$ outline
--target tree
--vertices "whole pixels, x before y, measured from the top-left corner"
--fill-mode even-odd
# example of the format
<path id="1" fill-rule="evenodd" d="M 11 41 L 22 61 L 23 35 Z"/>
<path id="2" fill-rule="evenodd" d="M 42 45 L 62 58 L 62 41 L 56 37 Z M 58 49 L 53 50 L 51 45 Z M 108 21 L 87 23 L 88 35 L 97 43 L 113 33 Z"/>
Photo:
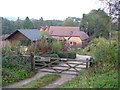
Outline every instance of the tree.
<path id="1" fill-rule="evenodd" d="M 4 18 L 2 18 L 2 34 L 10 34 L 14 32 L 15 30 L 15 26 L 14 21 L 10 21 Z"/>
<path id="2" fill-rule="evenodd" d="M 79 22 L 78 19 L 77 19 L 74 17 L 70 17 L 66 18 L 66 19 L 63 23 L 62 25 L 65 26 L 79 26 Z"/>
<path id="3" fill-rule="evenodd" d="M 45 20 L 45 25 L 50 26 L 61 26 L 63 22 L 64 21 L 58 20 Z"/>
<path id="4" fill-rule="evenodd" d="M 42 16 L 39 21 L 40 26 L 44 26 L 44 21 Z"/>
<path id="5" fill-rule="evenodd" d="M 23 22 L 19 19 L 19 16 L 18 18 L 15 22 L 15 28 L 18 29 L 22 29 L 24 27 L 22 26 Z"/>
<path id="6" fill-rule="evenodd" d="M 39 22 L 39 20 L 35 19 L 33 20 L 32 21 L 32 22 L 34 26 L 35 27 L 33 28 L 40 29 Z"/>
<path id="7" fill-rule="evenodd" d="M 23 24 L 23 28 L 26 29 L 33 29 L 34 27 L 33 23 L 30 21 L 29 17 L 26 17 L 26 18 Z"/>
<path id="8" fill-rule="evenodd" d="M 118 30 L 120 30 L 120 1 L 118 0 L 98 0 L 104 3 L 105 5 L 106 6 L 101 8 L 106 9 L 107 9 L 109 13 L 109 15 L 112 19 L 112 21 L 116 21 L 118 24 Z"/>
<path id="9" fill-rule="evenodd" d="M 89 33 L 87 34 L 91 36 L 92 35 L 93 35 L 97 37 L 102 36 L 107 37 L 108 36 L 108 32 L 109 28 L 108 29 L 109 26 L 110 18 L 103 10 L 97 9 L 99 10 L 93 10 L 88 14 L 83 14 L 83 17 L 80 25 L 81 29 L 82 30 Z"/>

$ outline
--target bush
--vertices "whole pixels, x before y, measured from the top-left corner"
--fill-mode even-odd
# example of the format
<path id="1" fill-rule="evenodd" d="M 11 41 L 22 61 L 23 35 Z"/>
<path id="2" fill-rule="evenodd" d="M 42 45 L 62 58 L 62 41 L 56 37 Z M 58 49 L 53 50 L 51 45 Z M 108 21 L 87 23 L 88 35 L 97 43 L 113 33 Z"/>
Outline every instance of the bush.
<path id="1" fill-rule="evenodd" d="M 107 69 L 105 71 L 108 69 L 109 70 L 115 67 L 116 65 L 117 67 L 117 53 L 115 48 L 112 43 L 111 46 L 109 42 L 100 41 L 96 47 L 96 49 L 93 53 L 94 56 L 96 60 L 95 61 L 95 62 L 98 68 L 99 65 L 99 68 L 103 68 L 100 70 Z"/>
<path id="2" fill-rule="evenodd" d="M 62 50 L 62 42 L 58 41 L 54 41 L 53 44 L 53 48 L 52 46 L 53 53 L 56 53 Z"/>
<path id="3" fill-rule="evenodd" d="M 46 54 L 44 55 L 40 55 L 43 57 L 51 57 L 58 58 L 60 57 L 56 54 Z"/>
<path id="4" fill-rule="evenodd" d="M 32 71 L 31 70 L 31 65 L 29 61 L 25 58 L 18 56 L 13 55 L 15 56 L 10 55 L 12 56 L 8 55 L 10 56 L 5 56 L 1 59 L 3 59 L 2 62 L 2 82 L 3 86 L 5 86 L 15 82 L 19 82 L 17 81 L 22 80 L 26 78 L 30 77 L 36 73 Z"/>
<path id="5" fill-rule="evenodd" d="M 76 58 L 76 54 L 77 53 L 73 52 L 69 51 L 71 52 L 59 52 L 57 53 L 60 58 L 66 58 L 75 59 Z"/>
<path id="6" fill-rule="evenodd" d="M 15 69 L 19 68 L 17 69 L 21 68 L 25 68 L 30 70 L 31 67 L 30 62 L 31 61 L 29 61 L 25 58 L 19 56 L 11 55 L 9 56 L 4 56 L 2 62 L 3 69 L 4 68 L 17 68 Z"/>

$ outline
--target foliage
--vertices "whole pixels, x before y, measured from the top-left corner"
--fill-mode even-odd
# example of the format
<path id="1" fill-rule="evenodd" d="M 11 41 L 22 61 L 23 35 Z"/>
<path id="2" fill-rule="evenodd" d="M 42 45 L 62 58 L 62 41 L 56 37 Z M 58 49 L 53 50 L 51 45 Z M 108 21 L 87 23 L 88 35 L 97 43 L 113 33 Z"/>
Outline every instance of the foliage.
<path id="1" fill-rule="evenodd" d="M 56 54 L 46 54 L 44 55 L 40 55 L 43 57 L 49 57 L 58 58 L 60 57 Z"/>
<path id="2" fill-rule="evenodd" d="M 57 41 L 57 39 L 50 37 L 48 37 L 47 40 L 48 43 L 54 43 L 52 42 Z"/>
<path id="3" fill-rule="evenodd" d="M 52 45 L 52 49 L 53 53 L 57 53 L 57 52 L 62 50 L 62 42 L 60 41 L 54 41 Z"/>
<path id="4" fill-rule="evenodd" d="M 26 18 L 23 24 L 23 28 L 26 29 L 33 29 L 34 28 L 33 24 L 30 20 L 29 17 L 26 17 Z"/>
<path id="5" fill-rule="evenodd" d="M 20 45 L 23 46 L 28 46 L 32 43 L 28 40 L 20 40 Z"/>
<path id="6" fill-rule="evenodd" d="M 118 0 L 98 0 L 105 4 L 106 7 L 103 7 L 101 8 L 105 9 L 109 10 L 109 12 L 111 15 L 113 19 L 114 21 L 114 19 L 118 19 L 118 17 L 120 20 L 119 12 L 120 8 L 119 10 L 120 5 L 119 7 L 120 3 L 120 1 Z M 118 20 L 116 21 L 120 22 Z"/>
<path id="7" fill-rule="evenodd" d="M 47 26 L 61 26 L 63 22 L 62 20 L 46 20 L 44 21 Z"/>
<path id="8" fill-rule="evenodd" d="M 9 34 L 15 31 L 15 26 L 13 21 L 10 21 L 4 18 L 2 18 L 2 34 Z"/>
<path id="9" fill-rule="evenodd" d="M 103 10 L 97 9 L 99 10 L 93 10 L 88 14 L 83 14 L 83 17 L 80 25 L 81 29 L 82 30 L 88 32 L 88 33 L 90 36 L 94 35 L 96 37 L 103 36 L 104 37 L 108 37 L 108 33 L 109 27 L 110 18 Z"/>
<path id="10" fill-rule="evenodd" d="M 66 58 L 75 59 L 76 57 L 76 53 L 71 51 L 67 52 L 59 52 L 57 53 L 60 58 Z"/>
<path id="11" fill-rule="evenodd" d="M 66 19 L 63 23 L 62 25 L 65 26 L 79 26 L 79 22 L 78 19 L 70 17 L 66 18 Z"/>
<path id="12" fill-rule="evenodd" d="M 69 81 L 62 85 L 57 88 L 118 88 L 118 70 L 117 72 L 118 66 L 118 61 L 117 61 L 119 48 L 118 47 L 118 42 L 116 40 L 112 40 L 110 45 L 110 43 L 109 40 L 104 39 L 106 38 L 97 38 L 99 39 L 94 39 L 84 50 L 83 48 L 83 53 L 86 53 L 93 56 L 95 58 L 93 67 L 92 67 L 87 70 L 82 70 L 82 71 L 79 75 L 79 76 L 70 81 Z M 89 46 L 90 48 L 90 49 L 89 53 L 87 52 Z"/>
<path id="13" fill-rule="evenodd" d="M 17 17 L 19 18 L 15 21 L 17 22 L 14 22 L 15 26 L 15 29 L 19 29 L 23 28 L 23 21 L 19 19 L 21 18 Z"/>
<path id="14" fill-rule="evenodd" d="M 69 81 L 62 85 L 57 88 L 118 88 L 118 75 L 117 70 L 113 70 L 109 72 L 101 74 L 94 73 L 93 71 L 89 70 L 84 70 L 86 71 L 82 71 L 82 72 L 79 76 L 75 78 L 70 81 Z"/>
<path id="15" fill-rule="evenodd" d="M 15 82 L 17 82 L 26 78 L 33 76 L 35 73 L 36 72 L 31 71 L 31 65 L 29 59 L 18 56 L 12 55 L 8 55 L 3 57 L 2 66 L 3 70 L 2 68 L 2 80 L 3 86 L 5 86 Z"/>
<path id="16" fill-rule="evenodd" d="M 3 48 L 2 49 L 2 55 L 5 56 L 3 55 L 8 55 L 17 54 L 20 50 L 20 43 L 18 42 L 16 43 L 11 43 L 7 46 Z"/>
<path id="17" fill-rule="evenodd" d="M 118 64 L 117 60 L 118 56 L 117 57 L 118 54 L 115 43 L 113 44 L 112 42 L 111 44 L 108 42 L 104 41 L 100 41 L 97 45 L 95 51 L 93 53 L 95 60 L 95 67 L 97 68 L 94 68 L 98 70 L 99 69 L 103 72 L 105 72 L 111 70 L 116 67 L 117 67 L 117 62 Z"/>
<path id="18" fill-rule="evenodd" d="M 29 49 L 31 49 L 29 51 L 34 53 L 35 54 L 41 55 L 40 54 L 43 52 L 41 51 L 49 52 L 50 48 L 50 46 L 48 42 L 46 40 L 42 39 L 40 40 L 39 40 L 34 43 L 32 43 L 32 44 Z"/>
<path id="19" fill-rule="evenodd" d="M 17 88 L 40 88 L 45 86 L 54 81 L 58 78 L 60 77 L 60 75 L 52 74 L 48 74 L 44 76 L 33 81 L 32 81 L 29 83 L 19 87 Z"/>
<path id="20" fill-rule="evenodd" d="M 83 49 L 77 49 L 73 50 L 70 50 L 76 52 L 76 54 L 82 55 L 86 55 L 87 54 L 83 53 Z"/>

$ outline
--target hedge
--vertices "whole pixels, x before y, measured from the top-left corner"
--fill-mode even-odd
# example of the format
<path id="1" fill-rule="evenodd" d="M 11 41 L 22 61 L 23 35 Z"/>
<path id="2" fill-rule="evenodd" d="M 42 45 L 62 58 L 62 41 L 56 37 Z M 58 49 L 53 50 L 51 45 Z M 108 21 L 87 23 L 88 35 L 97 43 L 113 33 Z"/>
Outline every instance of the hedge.
<path id="1" fill-rule="evenodd" d="M 76 53 L 72 51 L 68 52 L 59 52 L 57 53 L 60 58 L 66 58 L 75 59 L 76 57 Z"/>
<path id="2" fill-rule="evenodd" d="M 49 57 L 54 58 L 58 58 L 60 57 L 56 54 L 47 54 L 43 55 L 40 56 L 44 57 Z M 56 59 L 51 59 L 51 61 L 56 61 Z M 57 63 L 52 63 L 53 65 L 57 65 Z M 51 62 L 45 62 L 47 64 Z"/>
<path id="3" fill-rule="evenodd" d="M 49 57 L 58 58 L 60 57 L 56 54 L 46 54 L 44 55 L 40 55 L 43 57 Z"/>

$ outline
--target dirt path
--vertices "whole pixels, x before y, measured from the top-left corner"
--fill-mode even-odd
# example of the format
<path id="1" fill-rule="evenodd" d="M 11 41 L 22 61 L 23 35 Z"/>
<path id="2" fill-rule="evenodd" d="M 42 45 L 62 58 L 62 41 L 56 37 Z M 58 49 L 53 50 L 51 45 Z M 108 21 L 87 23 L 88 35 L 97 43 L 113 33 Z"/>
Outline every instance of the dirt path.
<path id="1" fill-rule="evenodd" d="M 21 86 L 30 82 L 34 80 L 44 76 L 45 75 L 49 73 L 43 72 L 38 72 L 34 77 L 27 79 L 21 81 L 10 85 L 3 88 L 14 88 L 20 86 Z"/>
<path id="2" fill-rule="evenodd" d="M 72 80 L 72 78 L 76 77 L 76 75 L 72 75 L 62 74 L 58 74 L 61 75 L 61 78 L 60 78 L 48 85 L 42 88 L 55 88 L 60 85 L 61 85 L 70 80 Z M 92 56 L 88 56 L 76 54 L 76 60 L 83 59 L 81 60 L 86 60 L 87 57 L 88 59 Z"/>
<path id="3" fill-rule="evenodd" d="M 76 77 L 76 75 L 72 75 L 58 74 L 61 75 L 61 78 L 60 78 L 48 85 L 42 88 L 55 88 L 60 85 L 61 85 L 75 77 Z"/>
<path id="4" fill-rule="evenodd" d="M 61 78 L 60 78 L 48 85 L 42 88 L 55 88 L 60 85 L 61 85 L 75 77 L 77 76 L 75 75 L 62 74 L 58 74 L 61 75 Z M 21 86 L 30 82 L 41 77 L 42 77 L 47 74 L 51 74 L 53 73 L 44 72 L 38 71 L 38 72 L 34 77 L 24 80 L 21 81 L 10 85 L 3 88 L 13 88 Z M 77 53 L 76 58 L 77 59 L 82 59 L 86 60 L 86 58 L 90 58 L 90 56 L 78 55 Z"/>
<path id="5" fill-rule="evenodd" d="M 88 58 L 89 60 L 91 56 L 82 55 L 76 54 L 76 60 L 83 59 L 81 60 L 86 60 Z"/>
<path id="6" fill-rule="evenodd" d="M 24 80 L 21 81 L 10 85 L 2 88 L 15 88 L 21 86 L 30 82 L 41 77 L 42 77 L 47 74 L 51 74 L 53 73 L 42 72 L 38 72 L 34 77 Z M 75 75 L 71 75 L 57 74 L 62 76 L 60 77 L 62 78 L 60 78 L 48 85 L 42 88 L 54 88 L 60 85 L 61 85 L 75 77 Z"/>

